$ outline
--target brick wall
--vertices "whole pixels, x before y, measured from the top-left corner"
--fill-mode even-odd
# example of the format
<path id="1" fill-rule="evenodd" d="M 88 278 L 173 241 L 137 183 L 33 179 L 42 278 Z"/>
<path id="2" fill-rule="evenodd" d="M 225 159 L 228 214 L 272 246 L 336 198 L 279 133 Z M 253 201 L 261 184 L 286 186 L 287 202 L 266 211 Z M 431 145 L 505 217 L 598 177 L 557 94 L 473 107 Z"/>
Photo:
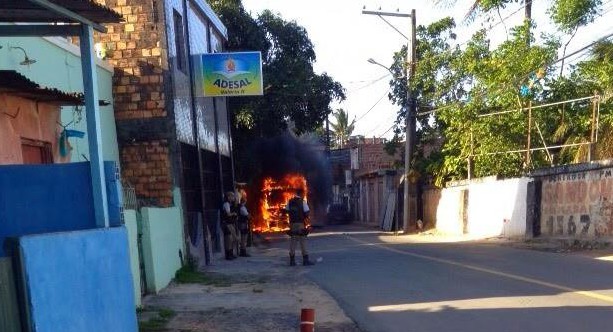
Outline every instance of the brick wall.
<path id="1" fill-rule="evenodd" d="M 142 126 L 149 120 L 154 128 L 153 123 L 170 121 L 167 111 L 167 97 L 165 88 L 168 77 L 168 60 L 163 7 L 163 0 L 95 0 L 122 14 L 124 23 L 107 25 L 107 34 L 96 34 L 96 42 L 101 43 L 106 50 L 108 61 L 114 66 L 113 91 L 115 118 L 117 123 L 123 179 L 135 187 L 137 196 L 148 205 L 165 206 L 172 206 L 172 176 L 170 155 L 168 133 L 152 132 L 137 138 L 127 136 L 133 135 L 132 127 L 137 119 Z"/>
<path id="2" fill-rule="evenodd" d="M 162 1 L 122 0 L 97 0 L 123 15 L 124 23 L 107 25 L 107 34 L 97 34 L 96 41 L 104 45 L 107 51 L 107 58 L 115 68 L 113 87 L 115 115 L 117 120 L 166 116 L 164 84 L 164 72 L 168 70 L 168 60 L 165 42 L 164 17 L 162 9 Z"/>
<path id="3" fill-rule="evenodd" d="M 373 171 L 379 169 L 394 168 L 395 164 L 395 161 L 400 160 L 397 152 L 397 156 L 392 156 L 387 153 L 384 149 L 384 144 L 363 144 L 359 146 L 360 151 L 359 160 L 359 167 L 360 171 Z"/>
<path id="4" fill-rule="evenodd" d="M 172 205 L 172 196 L 171 165 L 169 155 L 169 146 L 166 140 L 126 144 L 122 149 L 121 154 L 123 170 L 122 171 L 124 178 L 129 180 L 131 185 L 135 187 L 138 198 L 143 200 L 147 205 L 168 206 Z"/>

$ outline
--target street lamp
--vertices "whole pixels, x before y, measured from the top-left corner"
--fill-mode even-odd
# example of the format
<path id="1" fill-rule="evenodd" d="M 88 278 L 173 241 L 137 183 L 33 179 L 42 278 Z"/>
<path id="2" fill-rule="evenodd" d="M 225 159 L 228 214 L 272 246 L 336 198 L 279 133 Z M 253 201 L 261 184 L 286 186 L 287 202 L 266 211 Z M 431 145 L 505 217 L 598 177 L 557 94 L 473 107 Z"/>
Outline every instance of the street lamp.
<path id="1" fill-rule="evenodd" d="M 385 69 L 389 72 L 391 73 L 394 78 L 403 78 L 401 77 L 396 77 L 394 72 L 388 67 L 378 62 L 372 58 L 370 58 L 366 61 L 372 64 L 378 65 L 379 66 Z"/>
<path id="2" fill-rule="evenodd" d="M 369 15 L 376 15 L 400 34 L 408 40 L 407 47 L 407 52 L 405 62 L 405 71 L 407 79 L 407 91 L 404 107 L 406 112 L 405 121 L 406 132 L 405 133 L 406 138 L 405 151 L 404 190 L 403 209 L 403 230 L 407 230 L 409 222 L 409 176 L 411 161 L 413 153 L 413 145 L 415 129 L 414 112 L 413 108 L 415 107 L 412 97 L 410 82 L 415 71 L 415 65 L 416 51 L 415 47 L 416 33 L 416 16 L 414 8 L 410 14 L 395 12 L 369 11 L 363 9 L 362 13 Z M 410 34 L 411 38 L 408 38 L 388 21 L 383 16 L 404 17 L 411 17 Z M 385 68 L 394 75 L 391 69 L 370 58 L 368 62 Z"/>

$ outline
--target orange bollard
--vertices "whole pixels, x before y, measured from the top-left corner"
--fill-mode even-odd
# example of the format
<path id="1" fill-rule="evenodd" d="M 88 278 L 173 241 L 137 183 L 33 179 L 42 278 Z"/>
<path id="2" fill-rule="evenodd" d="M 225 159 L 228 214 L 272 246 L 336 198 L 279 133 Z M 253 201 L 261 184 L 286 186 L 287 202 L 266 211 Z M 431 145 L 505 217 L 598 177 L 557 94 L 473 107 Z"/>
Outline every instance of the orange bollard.
<path id="1" fill-rule="evenodd" d="M 315 322 L 314 324 L 315 316 L 315 310 L 310 308 L 304 309 L 304 307 L 301 311 L 301 315 L 300 332 L 314 332 Z"/>

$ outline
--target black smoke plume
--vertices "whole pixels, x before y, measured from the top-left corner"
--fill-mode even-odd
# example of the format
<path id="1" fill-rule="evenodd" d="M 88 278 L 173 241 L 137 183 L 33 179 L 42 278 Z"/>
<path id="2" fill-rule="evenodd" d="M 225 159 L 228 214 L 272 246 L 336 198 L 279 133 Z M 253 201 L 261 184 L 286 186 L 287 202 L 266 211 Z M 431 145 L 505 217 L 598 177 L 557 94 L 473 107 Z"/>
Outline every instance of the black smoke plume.
<path id="1" fill-rule="evenodd" d="M 253 143 L 249 155 L 251 167 L 250 185 L 258 187 L 264 177 L 280 178 L 289 173 L 299 173 L 305 176 L 309 190 L 309 204 L 315 214 L 315 223 L 321 224 L 330 199 L 332 179 L 330 166 L 325 154 L 325 147 L 313 137 L 297 137 L 289 133 L 271 138 L 261 139 Z"/>

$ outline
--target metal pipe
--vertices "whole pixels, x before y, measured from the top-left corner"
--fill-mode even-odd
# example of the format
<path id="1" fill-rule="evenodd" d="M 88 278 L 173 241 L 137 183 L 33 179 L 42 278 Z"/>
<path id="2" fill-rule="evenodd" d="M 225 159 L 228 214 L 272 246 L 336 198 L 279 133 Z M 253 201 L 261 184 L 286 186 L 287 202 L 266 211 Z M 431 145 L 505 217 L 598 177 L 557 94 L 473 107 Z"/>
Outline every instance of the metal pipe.
<path id="1" fill-rule="evenodd" d="M 477 156 L 497 155 L 499 154 L 520 153 L 524 153 L 528 150 L 526 149 L 521 149 L 517 150 L 512 150 L 496 152 L 485 153 L 474 155 Z M 588 145 L 591 143 L 587 142 L 581 142 L 583 143 L 562 144 L 564 145 L 549 146 L 548 149 L 550 149 L 568 147 L 577 146 Z M 548 148 L 542 147 L 544 148 L 532 148 L 529 150 L 534 151 L 538 151 L 547 149 Z"/>
<path id="2" fill-rule="evenodd" d="M 546 104 L 536 105 L 538 106 L 532 106 L 532 109 L 537 109 L 552 106 L 569 103 L 579 101 L 586 100 L 594 98 L 594 96 L 590 96 L 588 97 L 584 97 L 571 100 L 569 100 L 558 102 Z M 523 108 L 519 109 L 509 110 L 503 111 L 490 113 L 486 114 L 478 115 L 478 117 L 485 117 L 504 114 L 522 111 L 526 110 L 528 108 Z"/>

